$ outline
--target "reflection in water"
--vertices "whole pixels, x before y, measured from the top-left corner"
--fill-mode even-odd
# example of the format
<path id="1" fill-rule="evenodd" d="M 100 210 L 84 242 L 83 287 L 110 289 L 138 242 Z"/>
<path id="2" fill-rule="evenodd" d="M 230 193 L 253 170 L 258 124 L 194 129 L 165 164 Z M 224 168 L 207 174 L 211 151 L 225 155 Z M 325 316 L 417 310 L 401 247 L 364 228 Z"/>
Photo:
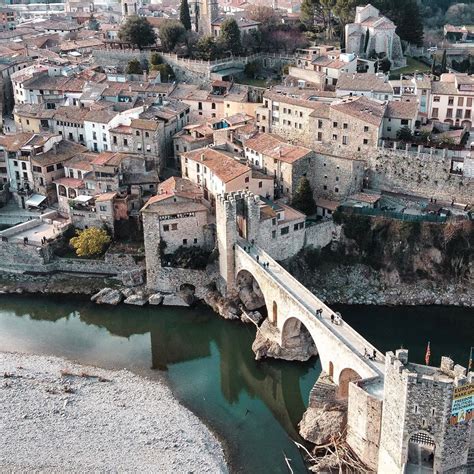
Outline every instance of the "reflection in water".
<path id="1" fill-rule="evenodd" d="M 52 354 L 71 358 L 80 362 L 110 367 L 127 367 L 149 374 L 148 369 L 166 370 L 175 393 L 183 402 L 211 424 L 227 441 L 231 463 L 236 472 L 261 472 L 268 469 L 272 472 L 286 472 L 282 450 L 291 458 L 295 472 L 304 472 L 302 461 L 291 439 L 299 439 L 296 427 L 302 416 L 311 385 L 316 377 L 314 363 L 296 364 L 278 361 L 255 362 L 251 346 L 256 333 L 253 327 L 221 320 L 205 307 L 189 309 L 169 308 L 99 307 L 81 299 L 65 301 L 40 298 L 3 297 L 0 312 L 0 348 Z"/>
<path id="2" fill-rule="evenodd" d="M 191 309 L 117 306 L 112 308 L 96 306 L 87 301 L 65 297 L 58 299 L 18 296 L 3 296 L 0 301 L 0 349 L 50 354 L 108 368 L 127 368 L 152 376 L 165 371 L 176 396 L 225 438 L 234 472 L 257 473 L 287 473 L 283 452 L 291 459 L 294 472 L 305 472 L 301 458 L 292 440 L 298 438 L 297 425 L 303 414 L 310 390 L 321 370 L 318 359 L 305 363 L 277 361 L 255 361 L 251 346 L 255 333 L 254 326 L 221 320 L 205 306 Z M 459 363 L 465 363 L 474 332 L 474 311 L 466 309 L 415 307 L 406 308 L 340 307 L 344 319 L 384 352 L 402 346 L 409 348 L 411 361 L 422 363 L 427 340 L 431 340 L 432 364 L 438 364 L 441 355 L 450 355 Z"/>

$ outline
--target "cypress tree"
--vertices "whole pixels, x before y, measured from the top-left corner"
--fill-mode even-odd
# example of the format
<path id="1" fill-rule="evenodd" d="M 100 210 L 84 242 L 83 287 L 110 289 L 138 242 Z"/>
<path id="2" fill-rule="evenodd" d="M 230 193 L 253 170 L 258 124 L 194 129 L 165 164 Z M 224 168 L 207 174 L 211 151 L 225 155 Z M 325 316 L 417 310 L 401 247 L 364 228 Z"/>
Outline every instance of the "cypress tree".
<path id="1" fill-rule="evenodd" d="M 302 177 L 299 181 L 292 200 L 292 205 L 293 207 L 307 215 L 311 215 L 315 213 L 316 209 L 316 204 L 314 200 L 313 195 L 309 181 L 306 177 Z"/>
<path id="2" fill-rule="evenodd" d="M 191 19 L 189 9 L 188 0 L 181 0 L 180 11 L 180 20 L 183 25 L 187 31 L 191 31 Z"/>
<path id="3" fill-rule="evenodd" d="M 441 74 L 446 73 L 447 71 L 447 55 L 446 48 L 443 52 L 443 54 L 441 64 Z"/>
<path id="4" fill-rule="evenodd" d="M 431 74 L 436 75 L 436 66 L 437 68 L 436 59 L 434 55 L 433 54 L 433 58 L 431 68 Z"/>
<path id="5" fill-rule="evenodd" d="M 229 50 L 234 54 L 240 54 L 241 50 L 242 50 L 240 30 L 237 23 L 234 18 L 230 18 L 225 20 L 222 24 L 220 34 L 225 47 Z"/>

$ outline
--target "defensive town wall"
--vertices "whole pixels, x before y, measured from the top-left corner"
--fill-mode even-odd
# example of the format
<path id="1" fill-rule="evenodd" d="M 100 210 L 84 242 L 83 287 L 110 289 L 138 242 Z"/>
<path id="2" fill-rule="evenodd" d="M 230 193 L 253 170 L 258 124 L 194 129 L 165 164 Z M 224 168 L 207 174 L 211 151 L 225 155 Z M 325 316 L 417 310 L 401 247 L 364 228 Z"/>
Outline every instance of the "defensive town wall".
<path id="1" fill-rule="evenodd" d="M 279 68 L 283 65 L 295 61 L 290 55 L 265 53 L 261 53 L 248 56 L 226 58 L 213 61 L 195 60 L 186 58 L 182 58 L 175 54 L 163 53 L 159 53 L 163 60 L 172 67 L 175 73 L 177 80 L 187 82 L 202 84 L 207 82 L 212 78 L 211 74 L 226 69 L 235 68 L 239 68 L 243 69 L 247 63 L 254 61 L 261 62 L 264 68 Z M 106 50 L 95 50 L 91 52 L 95 63 L 104 67 L 109 66 L 126 66 L 131 59 L 147 60 L 150 61 L 151 51 L 143 51 L 132 49 L 119 50 L 110 49 Z"/>
<path id="2" fill-rule="evenodd" d="M 452 173 L 452 159 L 447 155 L 432 155 L 428 153 L 418 153 L 398 151 L 386 149 L 377 149 L 366 153 L 368 165 L 368 184 L 371 189 L 384 190 L 428 197 L 435 197 L 439 199 L 464 203 L 474 203 L 474 179 L 461 174 Z M 470 158 L 464 161 L 470 163 Z M 468 174 L 466 169 L 463 174 Z"/>

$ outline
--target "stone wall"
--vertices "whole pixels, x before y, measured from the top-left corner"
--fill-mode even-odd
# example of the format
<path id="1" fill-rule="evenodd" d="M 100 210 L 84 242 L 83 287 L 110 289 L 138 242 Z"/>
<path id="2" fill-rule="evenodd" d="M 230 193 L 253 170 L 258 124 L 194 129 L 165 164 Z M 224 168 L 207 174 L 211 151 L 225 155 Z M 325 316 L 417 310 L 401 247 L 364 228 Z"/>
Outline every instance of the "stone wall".
<path id="1" fill-rule="evenodd" d="M 332 242 L 335 237 L 336 239 L 341 230 L 341 226 L 336 225 L 332 220 L 328 220 L 324 221 L 320 221 L 316 224 L 308 227 L 306 227 L 305 246 L 312 246 L 316 248 L 323 248 Z"/>
<path id="2" fill-rule="evenodd" d="M 193 270 L 180 268 L 160 267 L 155 268 L 150 279 L 150 273 L 147 273 L 147 288 L 152 291 L 167 293 L 177 293 L 183 285 L 192 285 L 195 289 L 195 297 L 202 299 L 206 291 L 206 286 L 217 282 L 220 276 L 217 265 L 212 265 L 203 270 Z"/>
<path id="3" fill-rule="evenodd" d="M 372 395 L 365 390 L 364 387 L 370 385 L 371 381 L 360 381 L 349 384 L 349 398 L 347 420 L 347 433 L 346 440 L 358 457 L 364 461 L 370 469 L 377 470 L 377 462 L 382 414 L 382 407 L 383 403 L 381 399 Z M 373 383 L 378 383 L 376 379 Z"/>
<path id="4" fill-rule="evenodd" d="M 369 166 L 369 188 L 377 189 L 443 199 L 451 202 L 454 198 L 455 202 L 474 203 L 474 179 L 468 177 L 450 173 L 451 165 L 451 158 L 436 155 L 409 153 L 384 149 L 377 149 L 366 154 Z"/>

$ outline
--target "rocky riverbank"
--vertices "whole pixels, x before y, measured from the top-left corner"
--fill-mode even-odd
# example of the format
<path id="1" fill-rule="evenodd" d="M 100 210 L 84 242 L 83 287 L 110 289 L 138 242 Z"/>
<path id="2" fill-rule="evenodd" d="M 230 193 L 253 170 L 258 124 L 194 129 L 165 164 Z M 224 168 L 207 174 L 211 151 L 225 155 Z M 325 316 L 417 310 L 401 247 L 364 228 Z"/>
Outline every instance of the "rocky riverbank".
<path id="1" fill-rule="evenodd" d="M 168 387 L 163 383 L 144 378 L 125 370 L 117 371 L 105 370 L 71 363 L 58 358 L 11 353 L 0 353 L 0 425 L 2 429 L 0 440 L 0 471 L 5 472 L 91 472 L 227 472 L 223 451 L 218 441 L 199 419 L 176 401 Z"/>
<path id="2" fill-rule="evenodd" d="M 360 264 L 348 265 L 326 266 L 320 269 L 300 271 L 293 267 L 288 268 L 301 282 L 320 298 L 329 304 L 406 306 L 433 305 L 474 307 L 474 285 L 468 281 L 463 283 L 445 282 L 438 282 L 420 279 L 409 282 L 403 282 L 395 275 L 376 271 L 366 265 Z"/>

